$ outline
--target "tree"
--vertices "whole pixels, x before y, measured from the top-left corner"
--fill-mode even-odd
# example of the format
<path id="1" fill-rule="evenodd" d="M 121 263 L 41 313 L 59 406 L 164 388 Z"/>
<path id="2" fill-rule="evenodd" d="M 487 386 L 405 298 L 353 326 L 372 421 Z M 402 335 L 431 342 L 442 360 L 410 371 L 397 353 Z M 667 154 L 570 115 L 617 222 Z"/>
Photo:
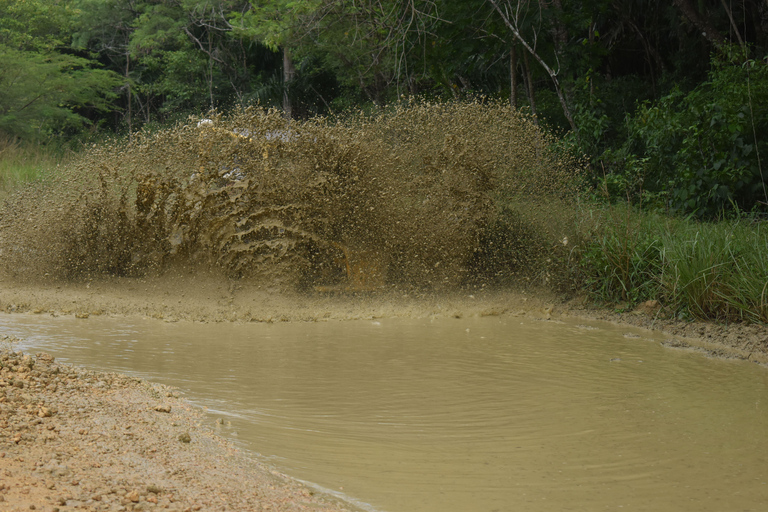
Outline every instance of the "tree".
<path id="1" fill-rule="evenodd" d="M 561 104 L 563 112 L 572 130 L 576 132 L 577 128 L 575 123 L 558 78 L 558 71 L 549 66 L 540 54 L 534 48 L 522 34 L 519 25 L 520 13 L 523 7 L 521 0 L 514 5 L 509 1 L 503 5 L 500 0 L 488 0 L 517 40 L 534 59 L 545 69 L 551 80 Z M 529 85 L 529 89 L 533 86 Z"/>
<path id="2" fill-rule="evenodd" d="M 124 118 L 130 131 L 135 123 L 161 121 L 185 111 L 199 111 L 247 100 L 258 85 L 258 72 L 275 66 L 271 59 L 264 57 L 263 47 L 245 42 L 233 29 L 229 19 L 249 8 L 248 0 L 73 0 L 79 9 L 74 21 L 74 46 L 94 52 L 113 70 L 123 75 L 122 102 L 124 106 Z"/>
<path id="3" fill-rule="evenodd" d="M 90 59 L 61 51 L 68 41 L 69 20 L 72 14 L 68 1 L 20 0 L 0 0 L 0 131 L 29 138 L 42 137 L 65 129 L 80 128 L 90 123 L 85 115 L 90 111 L 103 113 L 111 109 L 114 90 L 119 81 L 115 74 L 99 68 L 99 64 Z"/>
<path id="4" fill-rule="evenodd" d="M 304 18 L 310 17 L 320 5 L 320 0 L 301 1 L 291 0 L 251 0 L 250 8 L 241 12 L 233 13 L 232 20 L 241 36 L 253 38 L 265 45 L 273 51 L 282 53 L 283 73 L 283 110 L 289 120 L 292 116 L 293 107 L 289 87 L 295 76 L 295 67 L 291 46 L 296 43 L 293 39 L 295 30 L 304 23 Z"/>

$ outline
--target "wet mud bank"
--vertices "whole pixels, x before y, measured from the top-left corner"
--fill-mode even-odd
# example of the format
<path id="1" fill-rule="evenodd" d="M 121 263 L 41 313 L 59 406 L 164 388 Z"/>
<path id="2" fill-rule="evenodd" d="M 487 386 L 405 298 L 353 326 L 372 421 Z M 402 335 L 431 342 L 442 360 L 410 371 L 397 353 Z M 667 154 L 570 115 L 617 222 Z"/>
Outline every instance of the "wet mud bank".
<path id="1" fill-rule="evenodd" d="M 184 401 L 176 390 L 118 374 L 99 373 L 56 363 L 51 356 L 41 353 L 35 356 L 14 352 L 9 348 L 14 340 L 5 337 L 2 342 L 6 347 L 0 354 L 0 510 L 113 510 L 117 511 L 160 510 L 194 511 L 201 510 L 234 510 L 241 511 L 284 510 L 289 511 L 312 510 L 342 511 L 352 509 L 303 485 L 251 458 L 229 442 L 217 436 L 202 425 L 202 412 Z"/>
<path id="2" fill-rule="evenodd" d="M 720 324 L 713 322 L 679 320 L 674 318 L 655 301 L 642 304 L 632 311 L 620 312 L 587 305 L 583 300 L 562 301 L 561 309 L 568 316 L 606 321 L 621 325 L 629 325 L 662 332 L 672 337 L 661 344 L 669 348 L 698 351 L 712 357 L 746 360 L 760 364 L 764 366 L 768 365 L 768 327 L 764 325 L 743 323 Z"/>

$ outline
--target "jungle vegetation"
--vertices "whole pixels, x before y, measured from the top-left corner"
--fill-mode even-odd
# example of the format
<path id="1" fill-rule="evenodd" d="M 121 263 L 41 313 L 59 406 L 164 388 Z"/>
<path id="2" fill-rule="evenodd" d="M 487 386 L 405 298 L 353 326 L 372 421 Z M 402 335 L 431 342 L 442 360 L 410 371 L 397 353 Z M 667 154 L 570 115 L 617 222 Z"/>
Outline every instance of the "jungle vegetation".
<path id="1" fill-rule="evenodd" d="M 536 122 L 586 159 L 581 193 L 594 210 L 619 203 L 639 216 L 628 220 L 614 210 L 600 210 L 590 241 L 580 251 L 580 278 L 600 298 L 631 303 L 659 296 L 659 285 L 686 304 L 688 314 L 732 318 L 735 282 L 751 283 L 749 318 L 765 321 L 768 301 L 764 228 L 759 227 L 768 212 L 768 0 L 393 0 L 0 0 L 0 160 L 8 162 L 5 181 L 38 176 L 40 167 L 59 160 L 64 151 L 117 134 L 126 137 L 215 109 L 222 111 L 250 104 L 281 108 L 287 117 L 302 120 L 318 116 L 340 116 L 349 111 L 378 112 L 413 97 L 437 101 L 502 100 L 534 116 Z M 753 279 L 737 275 L 717 291 L 694 273 L 691 282 L 725 305 L 717 309 L 685 296 L 680 280 L 686 271 L 667 263 L 695 261 L 686 252 L 701 247 L 702 233 L 711 221 L 720 221 L 722 261 L 701 260 L 701 270 L 748 268 L 761 274 Z M 631 280 L 646 275 L 642 284 Z"/>

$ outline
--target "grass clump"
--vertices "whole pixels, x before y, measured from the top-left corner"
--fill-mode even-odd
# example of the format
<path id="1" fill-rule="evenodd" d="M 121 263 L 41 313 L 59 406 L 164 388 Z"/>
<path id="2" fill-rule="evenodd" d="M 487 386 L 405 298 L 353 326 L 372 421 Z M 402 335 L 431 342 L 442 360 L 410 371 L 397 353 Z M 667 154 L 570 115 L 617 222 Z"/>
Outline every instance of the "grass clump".
<path id="1" fill-rule="evenodd" d="M 55 167 L 61 160 L 59 156 L 36 144 L 24 143 L 17 138 L 8 136 L 0 133 L 0 197 L 5 196 L 27 183 L 39 179 L 50 169 Z"/>
<path id="2" fill-rule="evenodd" d="M 581 256 L 580 266 L 583 271 L 586 288 L 595 299 L 604 302 L 636 304 L 640 302 L 658 298 L 660 293 L 663 248 L 658 229 L 666 223 L 657 215 L 638 215 L 628 206 L 589 211 L 590 222 L 587 228 L 585 247 Z"/>
<path id="3" fill-rule="evenodd" d="M 627 206 L 615 206 L 589 212 L 594 221 L 586 238 L 579 262 L 579 269 L 588 294 L 601 303 L 621 303 L 627 308 L 647 300 L 658 300 L 677 317 L 730 321 L 768 322 L 768 234 L 764 223 L 746 219 L 708 223 L 666 217 L 660 214 L 639 211 Z"/>
<path id="4" fill-rule="evenodd" d="M 744 221 L 732 221 L 712 224 L 701 224 L 687 223 L 679 225 L 677 229 L 664 234 L 666 273 L 664 277 L 664 288 L 669 299 L 679 309 L 694 317 L 726 321 L 745 320 L 757 322 L 768 322 L 768 236 L 764 224 L 755 224 Z"/>

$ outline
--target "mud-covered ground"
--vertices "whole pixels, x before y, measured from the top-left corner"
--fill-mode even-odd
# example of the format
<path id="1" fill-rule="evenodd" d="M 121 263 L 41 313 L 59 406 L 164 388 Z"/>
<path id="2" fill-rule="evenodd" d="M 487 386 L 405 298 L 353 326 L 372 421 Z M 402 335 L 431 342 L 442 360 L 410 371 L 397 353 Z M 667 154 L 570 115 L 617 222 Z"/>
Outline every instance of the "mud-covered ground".
<path id="1" fill-rule="evenodd" d="M 341 511 L 350 509 L 324 496 L 252 459 L 202 425 L 202 413 L 186 403 L 176 390 L 121 375 L 98 373 L 55 363 L 52 357 L 43 353 L 33 356 L 6 350 L 0 353 L 0 510 L 88 510 L 101 511 L 176 510 L 180 511 L 219 510 L 249 511 L 276 510 L 296 511 L 309 510 Z M 12 340 L 5 338 L 3 345 L 10 346 Z"/>
<path id="2" fill-rule="evenodd" d="M 203 426 L 201 412 L 186 403 L 177 391 L 119 375 L 97 373 L 54 363 L 50 356 L 13 354 L 6 351 L 0 358 L 0 510 L 155 510 L 341 510 L 353 508 L 323 496 L 256 461 Z M 736 357 L 768 365 L 768 328 L 756 325 L 722 325 L 674 320 L 656 304 L 644 304 L 632 312 L 619 313 L 592 307 L 580 300 L 564 301 L 546 293 L 471 290 L 439 295 L 390 291 L 353 294 L 314 293 L 289 294 L 228 280 L 213 274 L 200 273 L 192 276 L 181 273 L 148 279 L 109 278 L 77 284 L 42 282 L 35 284 L 7 281 L 0 283 L 0 310 L 10 313 L 72 315 L 85 320 L 96 315 L 151 317 L 168 321 L 220 322 L 225 321 L 248 322 L 313 321 L 392 317 L 524 315 L 545 320 L 566 316 L 598 319 L 671 333 L 667 346 L 701 351 L 716 357 Z"/>
<path id="3" fill-rule="evenodd" d="M 698 351 L 712 357 L 743 359 L 768 366 L 768 327 L 764 325 L 742 323 L 720 324 L 713 322 L 678 320 L 655 301 L 651 301 L 641 304 L 632 311 L 619 312 L 586 304 L 584 300 L 574 300 L 561 303 L 562 310 L 566 315 L 607 321 L 618 324 L 626 324 L 663 332 L 672 336 L 662 344 L 671 348 Z"/>

